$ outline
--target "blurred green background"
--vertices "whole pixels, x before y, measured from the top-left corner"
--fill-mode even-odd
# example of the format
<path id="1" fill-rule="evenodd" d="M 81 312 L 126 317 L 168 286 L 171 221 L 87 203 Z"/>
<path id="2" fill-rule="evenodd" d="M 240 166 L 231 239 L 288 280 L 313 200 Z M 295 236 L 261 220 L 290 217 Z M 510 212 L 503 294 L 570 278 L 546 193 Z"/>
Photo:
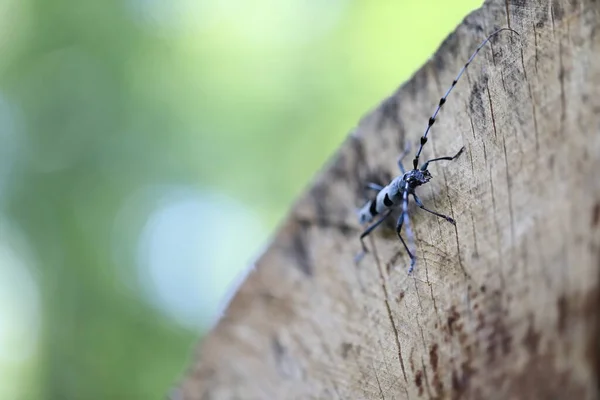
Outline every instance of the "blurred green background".
<path id="1" fill-rule="evenodd" d="M 305 1 L 295 0 L 218 1 L 114 0 L 95 1 L 55 0 L 0 0 L 0 399 L 161 399 L 186 369 L 194 346 L 215 320 L 232 284 L 260 251 L 289 206 L 358 120 L 418 68 L 468 12 L 480 5 L 481 0 L 374 1 L 360 0 Z"/>

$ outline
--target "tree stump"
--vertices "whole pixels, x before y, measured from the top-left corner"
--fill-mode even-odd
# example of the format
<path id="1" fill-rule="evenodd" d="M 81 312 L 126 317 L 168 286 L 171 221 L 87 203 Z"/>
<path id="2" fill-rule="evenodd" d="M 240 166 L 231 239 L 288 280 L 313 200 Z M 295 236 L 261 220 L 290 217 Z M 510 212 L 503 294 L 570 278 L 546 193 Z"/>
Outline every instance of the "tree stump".
<path id="1" fill-rule="evenodd" d="M 200 344 L 196 359 L 178 389 L 182 399 L 591 399 L 599 397 L 600 345 L 600 2 L 596 0 L 490 0 L 464 20 L 428 63 L 360 123 L 289 214 L 274 239 L 234 297 L 220 322 Z M 399 173 L 395 162 L 408 140 L 414 149 L 437 102 L 478 44 L 491 32 L 507 25 L 521 34 L 500 33 L 484 47 L 449 97 L 424 149 L 425 159 L 453 154 L 463 145 L 467 148 L 459 159 L 430 166 L 434 179 L 417 191 L 425 204 L 456 219 L 456 227 L 417 208 L 410 208 L 418 259 L 414 272 L 408 275 L 409 260 L 394 231 L 395 220 L 375 231 L 367 242 L 370 251 L 358 266 L 353 259 L 360 249 L 356 209 L 365 203 L 365 182 L 386 183 Z"/>

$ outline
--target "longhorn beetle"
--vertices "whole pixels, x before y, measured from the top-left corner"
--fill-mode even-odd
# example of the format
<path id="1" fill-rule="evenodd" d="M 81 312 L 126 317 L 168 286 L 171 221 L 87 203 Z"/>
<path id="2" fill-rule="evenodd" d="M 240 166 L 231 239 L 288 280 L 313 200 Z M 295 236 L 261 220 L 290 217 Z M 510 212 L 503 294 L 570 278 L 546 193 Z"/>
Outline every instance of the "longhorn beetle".
<path id="1" fill-rule="evenodd" d="M 407 172 L 404 167 L 402 161 L 411 148 L 408 144 L 398 160 L 398 166 L 402 175 L 396 177 L 385 187 L 372 183 L 367 184 L 367 188 L 379 191 L 376 197 L 365 204 L 358 212 L 359 220 L 361 224 L 371 223 L 379 214 L 379 219 L 371 225 L 361 234 L 360 239 L 362 250 L 355 258 L 356 262 L 360 261 L 367 251 L 364 239 L 388 217 L 396 206 L 402 205 L 402 211 L 397 221 L 396 232 L 411 260 L 410 267 L 408 273 L 412 272 L 416 263 L 414 240 L 408 213 L 409 196 L 413 196 L 415 202 L 422 209 L 455 225 L 455 220 L 450 217 L 425 207 L 415 192 L 416 188 L 429 182 L 432 177 L 428 169 L 430 163 L 445 160 L 454 160 L 459 157 L 464 150 L 464 146 L 453 156 L 440 157 L 428 160 L 418 167 L 419 159 L 424 146 L 427 142 L 427 136 L 448 96 L 475 57 L 490 39 L 500 32 L 506 30 L 519 35 L 516 31 L 509 28 L 501 28 L 489 35 L 477 48 L 459 72 L 449 88 L 440 100 L 433 114 L 429 119 L 426 129 L 420 140 L 420 146 L 413 160 L 413 169 Z M 403 223 L 406 227 L 406 233 L 410 247 L 406 243 L 401 235 Z"/>

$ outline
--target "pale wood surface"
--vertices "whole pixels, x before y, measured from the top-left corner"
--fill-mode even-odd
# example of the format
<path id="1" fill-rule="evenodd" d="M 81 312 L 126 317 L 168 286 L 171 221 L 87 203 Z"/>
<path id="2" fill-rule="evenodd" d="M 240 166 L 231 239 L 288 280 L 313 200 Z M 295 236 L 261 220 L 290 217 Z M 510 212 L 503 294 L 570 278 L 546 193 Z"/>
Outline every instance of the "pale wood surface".
<path id="1" fill-rule="evenodd" d="M 549 1 L 492 0 L 465 19 L 428 63 L 394 94 L 364 118 L 294 208 L 213 331 L 199 345 L 195 361 L 180 386 L 180 398 L 187 399 L 587 399 L 598 398 L 599 378 L 600 238 L 600 0 Z M 357 268 L 352 258 L 360 250 L 355 210 L 365 202 L 364 182 L 384 183 L 397 173 L 396 160 L 408 139 L 414 148 L 436 103 L 469 55 L 487 34 L 507 24 L 522 35 L 501 34 L 481 52 L 449 98 L 424 151 L 425 157 L 451 155 L 464 145 L 467 151 L 456 161 L 439 163 L 429 168 L 435 178 L 417 192 L 426 204 L 457 219 L 457 228 L 416 208 L 412 210 L 419 259 L 414 275 L 407 276 L 408 258 L 389 226 L 377 231 L 368 242 L 372 251 Z"/>

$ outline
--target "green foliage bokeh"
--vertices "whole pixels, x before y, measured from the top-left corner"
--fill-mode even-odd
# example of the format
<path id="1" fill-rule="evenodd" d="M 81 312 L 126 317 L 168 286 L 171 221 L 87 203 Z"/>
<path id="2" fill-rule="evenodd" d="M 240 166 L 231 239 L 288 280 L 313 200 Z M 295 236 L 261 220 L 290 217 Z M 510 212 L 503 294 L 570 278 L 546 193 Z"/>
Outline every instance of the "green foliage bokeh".
<path id="1" fill-rule="evenodd" d="M 375 2 L 362 0 L 319 2 L 260 0 L 253 2 L 134 0 L 125 1 L 3 0 L 0 6 L 0 141 L 0 219 L 22 238 L 39 293 L 40 317 L 38 341 L 34 355 L 18 371 L 0 360 L 0 386 L 9 379 L 12 390 L 0 393 L 14 399 L 161 399 L 182 374 L 202 333 L 180 325 L 148 304 L 138 292 L 135 271 L 137 241 L 143 226 L 156 204 L 143 201 L 127 209 L 126 224 L 116 224 L 125 204 L 136 192 L 150 185 L 181 185 L 221 193 L 242 202 L 272 230 L 296 196 L 363 115 L 391 92 L 430 56 L 441 41 L 480 0 Z"/>

